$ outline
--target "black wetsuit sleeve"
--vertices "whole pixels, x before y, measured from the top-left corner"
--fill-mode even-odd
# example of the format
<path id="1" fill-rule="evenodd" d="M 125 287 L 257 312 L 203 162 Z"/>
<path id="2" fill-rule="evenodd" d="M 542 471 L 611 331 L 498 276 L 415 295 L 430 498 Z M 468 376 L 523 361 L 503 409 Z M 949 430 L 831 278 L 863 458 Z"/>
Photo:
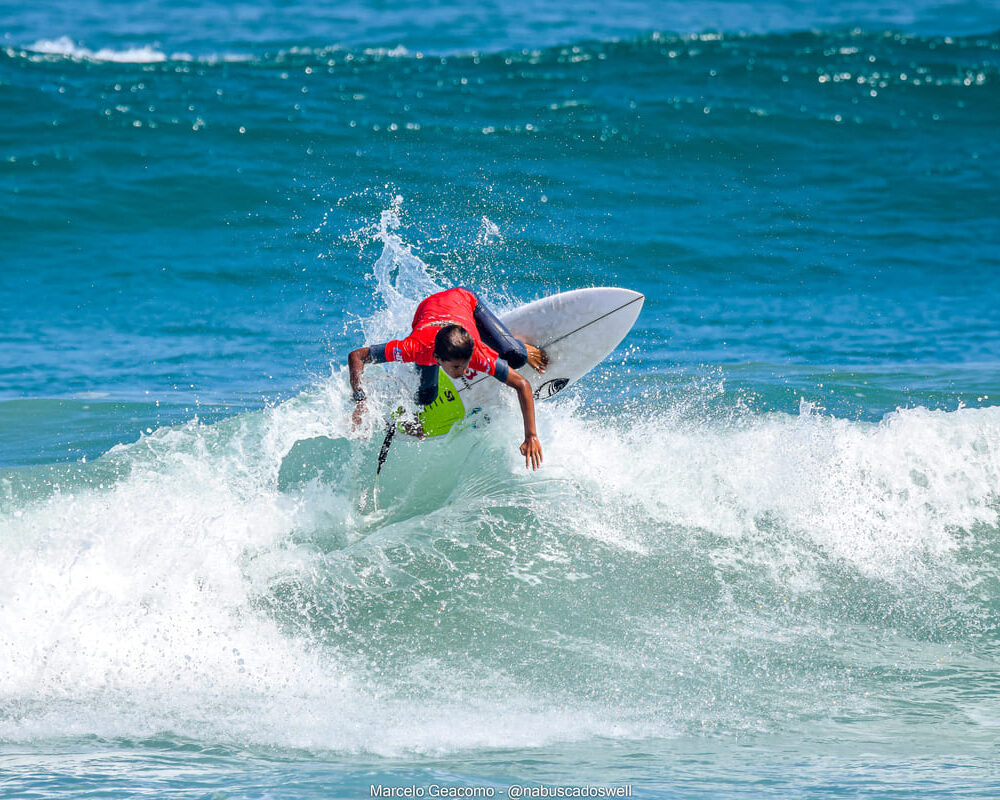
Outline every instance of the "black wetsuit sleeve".
<path id="1" fill-rule="evenodd" d="M 437 364 L 425 366 L 423 365 L 416 365 L 420 375 L 420 383 L 416 397 L 418 404 L 423 405 L 428 405 L 434 402 L 437 397 L 438 391 L 438 384 L 439 368 Z"/>
<path id="2" fill-rule="evenodd" d="M 504 359 L 498 358 L 495 366 L 494 377 L 502 383 L 506 383 L 509 373 L 509 365 Z"/>
<path id="3" fill-rule="evenodd" d="M 386 354 L 385 356 L 387 343 L 381 344 L 369 345 L 369 357 L 371 362 L 376 363 L 383 363 L 387 361 Z"/>

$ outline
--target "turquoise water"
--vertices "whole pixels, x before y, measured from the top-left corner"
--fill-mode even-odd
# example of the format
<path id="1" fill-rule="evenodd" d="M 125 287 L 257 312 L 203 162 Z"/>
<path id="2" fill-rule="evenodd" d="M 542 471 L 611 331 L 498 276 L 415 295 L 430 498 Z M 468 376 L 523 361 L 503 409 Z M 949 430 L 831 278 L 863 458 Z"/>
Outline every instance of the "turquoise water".
<path id="1" fill-rule="evenodd" d="M 0 794 L 6 797 L 368 798 L 371 784 L 468 787 L 631 785 L 635 798 L 817 797 L 993 798 L 1000 795 L 997 742 L 1000 718 L 1000 212 L 1000 8 L 995 4 L 614 3 L 532 4 L 369 3 L 333 10 L 291 2 L 189 4 L 92 2 L 0 5 Z M 546 466 L 532 475 L 519 466 L 517 410 L 443 442 L 397 442 L 376 486 L 381 413 L 397 403 L 408 373 L 370 369 L 372 415 L 360 437 L 350 437 L 346 352 L 401 331 L 424 293 L 455 284 L 474 286 L 499 309 L 580 285 L 620 285 L 646 293 L 645 309 L 624 345 L 574 390 L 537 409 Z"/>

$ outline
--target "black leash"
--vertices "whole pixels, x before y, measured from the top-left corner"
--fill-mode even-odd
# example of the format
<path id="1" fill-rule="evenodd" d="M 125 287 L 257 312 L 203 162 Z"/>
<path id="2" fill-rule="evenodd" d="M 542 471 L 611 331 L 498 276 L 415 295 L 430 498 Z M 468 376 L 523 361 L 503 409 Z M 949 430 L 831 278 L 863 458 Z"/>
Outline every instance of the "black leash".
<path id="1" fill-rule="evenodd" d="M 376 478 L 380 473 L 382 468 L 387 458 L 396 429 L 393 419 L 387 422 L 387 431 L 378 456 L 378 464 L 376 474 Z"/>

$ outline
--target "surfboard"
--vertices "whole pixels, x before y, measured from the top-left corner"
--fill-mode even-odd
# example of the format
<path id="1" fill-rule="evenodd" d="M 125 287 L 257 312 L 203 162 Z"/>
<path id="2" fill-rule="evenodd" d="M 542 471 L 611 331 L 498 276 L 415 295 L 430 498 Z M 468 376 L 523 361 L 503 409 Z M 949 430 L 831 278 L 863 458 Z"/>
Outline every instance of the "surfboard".
<path id="1" fill-rule="evenodd" d="M 595 287 L 573 290 L 542 298 L 500 315 L 501 320 L 516 337 L 545 351 L 549 359 L 545 374 L 540 374 L 527 364 L 517 371 L 530 383 L 535 400 L 547 400 L 571 386 L 612 353 L 632 328 L 642 308 L 645 295 L 631 290 L 613 287 Z M 454 381 L 440 369 L 437 398 L 418 415 L 418 421 L 397 419 L 397 428 L 402 434 L 427 437 L 440 436 L 455 430 L 488 422 L 490 409 L 500 407 L 505 389 L 490 375 L 471 371 Z"/>

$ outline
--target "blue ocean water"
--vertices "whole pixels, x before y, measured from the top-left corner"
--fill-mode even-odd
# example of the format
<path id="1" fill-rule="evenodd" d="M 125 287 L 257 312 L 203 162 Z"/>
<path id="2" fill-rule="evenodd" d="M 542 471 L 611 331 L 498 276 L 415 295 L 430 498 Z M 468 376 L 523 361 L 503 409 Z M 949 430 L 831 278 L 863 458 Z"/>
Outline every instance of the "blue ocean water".
<path id="1" fill-rule="evenodd" d="M 299 3 L 50 2 L 40 6 L 0 1 L 0 795 L 7 797 L 368 798 L 371 785 L 472 787 L 630 785 L 636 798 L 816 797 L 992 798 L 1000 795 L 1000 407 L 1000 5 L 994 2 L 797 2 L 357 3 L 340 9 Z M 397 442 L 376 487 L 381 415 L 400 398 L 400 374 L 370 368 L 372 414 L 360 438 L 350 436 L 346 352 L 401 331 L 424 292 L 457 284 L 475 286 L 498 309 L 580 285 L 620 285 L 646 293 L 645 309 L 624 345 L 577 388 L 537 408 L 545 468 L 529 474 L 519 462 L 517 410 L 445 442 Z"/>

